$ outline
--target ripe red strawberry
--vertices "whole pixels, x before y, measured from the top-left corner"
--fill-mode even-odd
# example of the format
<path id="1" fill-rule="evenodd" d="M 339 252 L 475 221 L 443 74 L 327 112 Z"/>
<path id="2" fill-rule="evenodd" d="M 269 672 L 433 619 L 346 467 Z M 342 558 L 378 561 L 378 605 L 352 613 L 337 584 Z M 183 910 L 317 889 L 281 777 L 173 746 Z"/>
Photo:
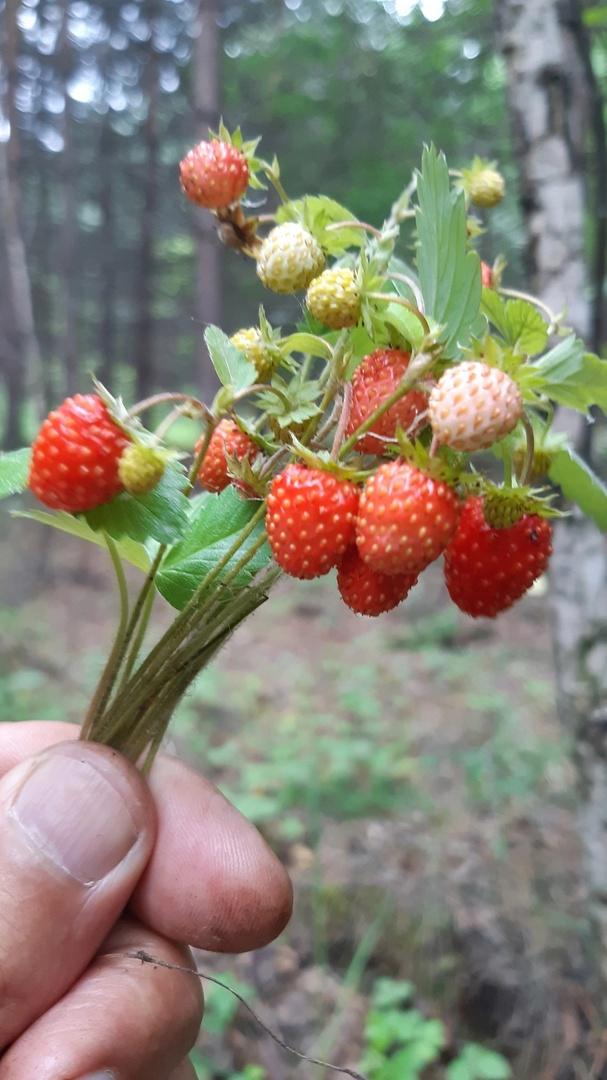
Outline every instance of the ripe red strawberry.
<path id="1" fill-rule="evenodd" d="M 410 361 L 410 353 L 399 349 L 383 348 L 365 357 L 355 372 L 352 381 L 352 397 L 346 433 L 350 435 L 390 396 L 405 375 Z M 385 448 L 385 439 L 394 437 L 398 425 L 413 435 L 425 422 L 420 416 L 427 409 L 427 394 L 418 390 L 411 390 L 376 421 L 370 431 L 358 440 L 357 449 L 364 453 L 381 454 Z"/>
<path id="2" fill-rule="evenodd" d="M 198 475 L 199 484 L 207 491 L 218 493 L 225 489 L 232 481 L 228 471 L 228 463 L 226 455 L 240 461 L 244 459 L 253 460 L 257 454 L 257 448 L 248 435 L 243 432 L 232 419 L 223 419 L 217 426 L 212 435 Z M 202 444 L 202 437 L 195 446 L 195 454 L 199 451 Z"/>
<path id="3" fill-rule="evenodd" d="M 123 488 L 118 471 L 119 461 L 124 450 L 130 443 L 128 436 L 112 419 L 105 404 L 98 395 L 76 395 L 67 399 L 46 418 L 33 444 L 28 486 L 41 502 L 54 509 L 75 513 L 90 510 L 113 499 Z"/>
<path id="4" fill-rule="evenodd" d="M 455 491 L 443 482 L 432 478 L 413 465 L 400 460 L 381 465 L 366 483 L 361 496 L 356 528 L 356 540 L 361 557 L 373 570 L 386 574 L 418 574 L 441 554 L 451 539 L 456 529 L 460 506 Z"/>
<path id="5" fill-rule="evenodd" d="M 268 495 L 266 525 L 269 542 L 276 562 L 290 575 L 302 579 L 311 579 L 327 573 L 354 541 L 355 522 L 359 493 L 354 484 L 325 471 L 298 464 L 290 464 L 274 478 Z"/>
<path id="6" fill-rule="evenodd" d="M 548 521 L 536 515 L 526 514 L 511 526 L 499 529 L 490 527 L 485 520 L 482 498 L 472 496 L 465 503 L 457 530 L 445 553 L 445 581 L 451 598 L 460 609 L 473 617 L 494 617 L 514 604 L 546 569 L 551 553 L 552 530 Z"/>
<path id="7" fill-rule="evenodd" d="M 352 546 L 346 552 L 338 566 L 337 581 L 339 592 L 346 605 L 355 613 L 370 616 L 375 616 L 393 609 L 405 598 L 410 590 L 417 583 L 417 576 L 413 574 L 390 575 L 379 573 L 373 570 L 361 559 L 356 546 Z"/>
<path id="8" fill-rule="evenodd" d="M 230 143 L 215 139 L 211 141 L 203 141 L 189 151 L 181 162 L 179 168 L 182 189 L 188 198 L 198 205 L 211 210 L 227 208 L 238 201 L 246 190 L 249 180 L 249 165 L 243 153 Z"/>

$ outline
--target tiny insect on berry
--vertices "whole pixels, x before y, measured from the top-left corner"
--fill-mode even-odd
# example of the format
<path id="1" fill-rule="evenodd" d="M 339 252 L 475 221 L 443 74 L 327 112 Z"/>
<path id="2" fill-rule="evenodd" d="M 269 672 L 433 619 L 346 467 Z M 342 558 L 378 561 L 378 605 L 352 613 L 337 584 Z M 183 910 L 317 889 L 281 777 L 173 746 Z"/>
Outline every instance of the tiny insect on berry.
<path id="1" fill-rule="evenodd" d="M 295 578 L 310 579 L 327 574 L 354 541 L 355 523 L 359 492 L 355 484 L 322 470 L 298 464 L 291 464 L 273 479 L 267 500 L 266 530 L 275 560 L 284 571 Z"/>
<path id="2" fill-rule="evenodd" d="M 361 558 L 356 547 L 352 546 L 347 550 L 338 566 L 337 581 L 339 592 L 345 604 L 355 613 L 370 616 L 376 616 L 393 609 L 404 600 L 417 581 L 417 576 L 413 574 L 393 575 L 383 574 L 373 570 Z"/>
<path id="3" fill-rule="evenodd" d="M 361 307 L 360 291 L 353 270 L 338 267 L 327 269 L 310 283 L 306 296 L 306 304 L 313 317 L 331 329 L 340 329 L 355 326 L 359 320 Z"/>
<path id="4" fill-rule="evenodd" d="M 306 288 L 314 278 L 318 276 L 324 268 L 325 260 L 321 247 L 309 231 L 297 223 L 287 222 L 273 228 L 261 245 L 257 260 L 257 274 L 264 285 L 275 292 L 282 294 L 291 294 Z"/>
<path id="5" fill-rule="evenodd" d="M 241 461 L 245 459 L 252 461 L 257 455 L 257 447 L 247 434 L 243 432 L 233 420 L 223 418 L 214 430 L 198 474 L 198 479 L 202 488 L 210 492 L 218 493 L 224 490 L 232 481 L 228 468 L 228 457 Z M 203 442 L 202 438 L 196 443 L 195 454 L 199 453 Z"/>
<path id="6" fill-rule="evenodd" d="M 512 431 L 522 416 L 523 402 L 520 390 L 507 373 L 481 362 L 467 361 L 459 364 L 445 372 L 431 391 L 428 407 L 431 426 L 438 444 L 448 446 L 455 450 L 471 452 L 489 447 Z"/>
<path id="7" fill-rule="evenodd" d="M 372 569 L 385 574 L 418 574 L 441 554 L 451 539 L 456 529 L 460 507 L 455 491 L 442 481 L 432 478 L 413 465 L 400 460 L 381 465 L 367 481 L 361 496 L 356 526 L 356 540 L 360 556 Z"/>
<path id="8" fill-rule="evenodd" d="M 113 421 L 105 404 L 98 395 L 76 395 L 67 399 L 45 419 L 33 444 L 28 484 L 30 489 L 42 503 L 54 509 L 75 513 L 90 510 L 111 500 L 124 489 L 119 474 L 119 462 L 124 451 L 131 441 L 121 427 Z"/>
<path id="9" fill-rule="evenodd" d="M 133 443 L 124 450 L 119 461 L 118 472 L 121 483 L 129 494 L 138 495 L 147 493 L 155 488 L 165 472 L 165 459 L 151 447 L 145 446 L 137 443 Z"/>
<path id="10" fill-rule="evenodd" d="M 411 358 L 410 353 L 399 349 L 385 348 L 377 350 L 363 359 L 353 375 L 351 401 L 346 430 L 346 436 L 353 434 L 368 418 L 395 390 L 406 374 Z M 414 435 L 424 426 L 428 401 L 427 396 L 423 391 L 412 389 L 387 410 L 357 442 L 357 448 L 361 453 L 381 454 L 385 451 L 386 440 L 393 439 L 399 426 L 410 436 Z"/>
<path id="11" fill-rule="evenodd" d="M 246 157 L 234 146 L 227 142 L 215 139 L 210 141 L 203 141 L 189 151 L 180 163 L 179 169 L 182 189 L 188 198 L 199 206 L 212 210 L 224 209 L 237 202 L 245 192 L 249 181 L 249 167 Z"/>
<path id="12" fill-rule="evenodd" d="M 445 552 L 444 569 L 446 585 L 451 599 L 464 612 L 473 617 L 483 616 L 492 618 L 509 608 L 522 597 L 547 568 L 552 549 L 552 531 L 549 521 L 537 515 L 525 514 L 513 525 L 503 528 L 493 528 L 486 522 L 482 497 L 471 497 L 465 503 L 456 532 Z"/>

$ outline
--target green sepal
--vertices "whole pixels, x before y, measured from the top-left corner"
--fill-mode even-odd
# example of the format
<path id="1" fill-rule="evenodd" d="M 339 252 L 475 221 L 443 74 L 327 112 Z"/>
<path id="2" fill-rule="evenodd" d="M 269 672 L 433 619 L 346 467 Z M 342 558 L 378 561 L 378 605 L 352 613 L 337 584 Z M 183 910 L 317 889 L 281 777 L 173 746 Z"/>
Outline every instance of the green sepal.
<path id="1" fill-rule="evenodd" d="M 160 568 L 156 581 L 158 590 L 171 605 L 178 609 L 183 608 L 204 578 L 222 559 L 259 508 L 259 503 L 244 499 L 230 486 L 218 495 L 205 493 L 194 500 L 188 528 L 181 541 L 169 551 Z M 252 578 L 269 564 L 271 557 L 269 546 L 265 544 L 230 583 L 230 594 L 251 584 Z M 227 575 L 243 555 L 259 538 L 263 530 L 261 521 L 220 575 L 219 580 Z"/>
<path id="2" fill-rule="evenodd" d="M 27 487 L 31 455 L 31 447 L 24 448 L 0 454 L 0 500 L 23 492 Z"/>
<path id="3" fill-rule="evenodd" d="M 534 305 L 523 299 L 504 300 L 496 291 L 483 287 L 482 296 L 482 311 L 515 353 L 533 356 L 542 352 L 548 341 L 548 325 Z"/>

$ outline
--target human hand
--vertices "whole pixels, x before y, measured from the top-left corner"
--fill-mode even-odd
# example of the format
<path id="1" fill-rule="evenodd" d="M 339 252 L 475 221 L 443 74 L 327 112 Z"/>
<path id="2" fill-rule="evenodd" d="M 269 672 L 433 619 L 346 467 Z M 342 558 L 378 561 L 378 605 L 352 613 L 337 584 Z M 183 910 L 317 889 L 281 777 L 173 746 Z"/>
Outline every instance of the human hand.
<path id="1" fill-rule="evenodd" d="M 192 966 L 192 958 L 183 943 L 212 951 L 239 952 L 261 947 L 284 928 L 291 911 L 291 887 L 285 871 L 255 829 L 206 781 L 174 758 L 159 756 L 147 784 L 121 756 L 104 747 L 74 741 L 79 731 L 74 725 L 50 723 L 0 724 L 0 1080 L 191 1080 L 195 1073 L 185 1058 L 196 1038 L 202 1013 L 201 981 L 184 973 L 138 963 L 124 954 L 142 950 L 166 962 Z"/>

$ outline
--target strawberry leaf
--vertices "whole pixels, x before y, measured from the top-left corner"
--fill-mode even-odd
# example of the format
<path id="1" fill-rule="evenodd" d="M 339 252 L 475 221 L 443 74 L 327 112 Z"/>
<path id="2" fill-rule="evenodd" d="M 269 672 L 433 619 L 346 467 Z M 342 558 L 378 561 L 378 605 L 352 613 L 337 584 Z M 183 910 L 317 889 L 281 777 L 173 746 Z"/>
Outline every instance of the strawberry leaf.
<path id="1" fill-rule="evenodd" d="M 221 384 L 235 393 L 253 384 L 256 379 L 256 371 L 254 365 L 232 344 L 227 336 L 216 326 L 210 326 L 205 330 L 204 337 L 211 360 Z"/>
<path id="2" fill-rule="evenodd" d="M 189 526 L 182 540 L 169 551 L 159 571 L 157 585 L 160 592 L 171 605 L 178 609 L 183 608 L 207 573 L 223 558 L 234 543 L 239 533 L 249 522 L 259 507 L 259 503 L 243 499 L 230 485 L 219 495 L 207 493 L 196 500 Z M 252 578 L 270 562 L 270 548 L 265 544 L 231 582 L 232 589 L 242 589 L 251 583 Z M 263 527 L 261 521 L 223 571 L 221 577 L 225 577 L 246 551 L 261 535 Z"/>
<path id="3" fill-rule="evenodd" d="M 27 447 L 22 449 L 0 454 L 0 500 L 22 492 L 27 486 L 28 477 L 31 454 L 31 449 Z"/>
<path id="4" fill-rule="evenodd" d="M 277 222 L 298 221 L 305 225 L 325 251 L 333 255 L 341 254 L 351 247 L 361 247 L 364 243 L 364 231 L 356 228 L 342 228 L 330 231 L 327 227 L 341 222 L 354 220 L 354 215 L 330 197 L 309 195 L 281 206 L 276 213 Z"/>
<path id="5" fill-rule="evenodd" d="M 28 511 L 15 511 L 12 516 L 29 519 L 56 529 L 62 532 L 106 548 L 103 532 L 92 530 L 81 515 L 77 517 L 66 512 Z M 123 559 L 139 569 L 145 572 L 150 568 L 150 558 L 145 548 L 140 544 L 126 537 L 115 542 L 119 554 Z"/>
<path id="6" fill-rule="evenodd" d="M 445 348 L 451 357 L 457 349 L 466 344 L 479 313 L 481 294 L 480 260 L 478 254 L 467 249 L 466 211 L 464 194 L 454 192 L 451 187 L 446 159 L 433 146 L 424 148 L 421 171 L 417 179 L 418 208 L 416 214 L 418 238 L 417 265 L 426 314 L 438 324 L 445 327 Z"/>
<path id="7" fill-rule="evenodd" d="M 601 530 L 607 531 L 607 486 L 596 476 L 588 465 L 571 448 L 567 447 L 556 454 L 549 469 L 549 478 L 560 487 L 566 498 L 577 504 L 584 513 L 593 519 Z"/>
<path id="8" fill-rule="evenodd" d="M 125 536 L 140 543 L 152 539 L 164 544 L 171 544 L 180 539 L 188 525 L 188 501 L 183 492 L 185 485 L 184 473 L 175 463 L 167 466 L 162 478 L 153 490 L 143 495 L 133 496 L 123 492 L 110 502 L 96 508 L 83 515 L 92 530 L 105 532 L 114 539 L 120 539 Z"/>
<path id="9" fill-rule="evenodd" d="M 533 364 L 529 366 L 529 373 L 536 376 L 531 384 L 533 389 L 547 396 L 558 403 L 584 413 L 593 405 L 597 405 L 607 413 L 607 362 L 592 354 L 585 352 L 583 342 L 571 334 Z"/>

